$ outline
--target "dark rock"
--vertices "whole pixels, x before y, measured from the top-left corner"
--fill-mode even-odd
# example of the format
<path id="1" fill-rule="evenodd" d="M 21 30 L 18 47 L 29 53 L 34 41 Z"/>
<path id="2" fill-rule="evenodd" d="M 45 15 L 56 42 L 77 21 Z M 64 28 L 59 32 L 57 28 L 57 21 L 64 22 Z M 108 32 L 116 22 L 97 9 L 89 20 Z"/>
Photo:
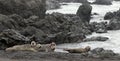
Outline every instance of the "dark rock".
<path id="1" fill-rule="evenodd" d="M 84 42 L 91 41 L 105 41 L 109 39 L 108 37 L 103 37 L 99 36 L 97 37 L 93 37 L 84 39 Z"/>
<path id="2" fill-rule="evenodd" d="M 33 40 L 39 43 L 45 43 L 45 40 L 46 42 L 47 43 L 51 43 L 49 42 L 48 42 L 44 39 L 46 39 L 47 36 L 43 31 L 32 26 L 29 26 L 27 27 L 20 32 L 21 34 L 27 37 L 31 37 L 30 38 L 32 42 Z"/>
<path id="3" fill-rule="evenodd" d="M 98 13 L 94 13 L 91 15 L 100 15 Z"/>
<path id="4" fill-rule="evenodd" d="M 120 0 L 113 0 L 116 1 L 120 1 Z"/>
<path id="5" fill-rule="evenodd" d="M 20 16 L 16 14 L 13 14 L 8 16 L 12 19 L 18 24 L 19 30 L 22 29 L 19 27 L 27 27 L 27 24 L 23 17 Z M 16 25 L 12 24 L 15 26 L 18 26 Z"/>
<path id="6" fill-rule="evenodd" d="M 0 49 L 4 49 L 8 47 L 10 47 L 16 45 L 27 43 L 30 41 L 29 38 L 26 37 L 22 35 L 16 31 L 12 29 L 7 29 L 9 30 L 4 30 L 0 35 L 0 44 L 1 42 L 0 46 L 1 45 Z"/>
<path id="7" fill-rule="evenodd" d="M 84 36 L 91 33 L 91 31 L 90 31 L 88 26 L 90 25 L 87 25 L 83 22 L 81 20 L 78 16 L 74 15 L 70 15 L 68 14 L 66 15 L 58 13 L 52 13 L 54 14 L 47 15 L 45 19 L 38 21 L 32 25 L 35 27 L 42 30 L 42 32 L 43 30 L 45 34 L 48 34 L 48 36 L 51 35 L 55 36 L 53 37 L 47 37 L 47 40 L 44 42 L 50 42 L 51 40 L 56 42 L 57 43 L 66 43 L 75 42 L 79 40 L 79 39 L 83 39 L 85 38 Z"/>
<path id="8" fill-rule="evenodd" d="M 12 0 L 7 1 L 5 0 L 0 0 L 0 13 L 5 15 L 16 14 L 17 14 L 25 18 L 27 18 L 32 15 L 36 15 L 40 17 L 40 18 L 44 18 L 46 10 L 45 5 L 45 0 L 18 0 L 20 1 Z"/>
<path id="9" fill-rule="evenodd" d="M 107 17 L 110 21 L 108 25 L 108 28 L 106 29 L 111 30 L 119 30 L 120 28 L 120 9 L 118 10 L 107 15 L 107 13 L 105 17 Z M 109 13 L 109 12 L 108 11 L 108 13 Z M 110 17 L 111 17 L 111 18 L 110 19 Z"/>
<path id="10" fill-rule="evenodd" d="M 60 5 L 58 1 L 54 0 L 46 0 L 46 9 L 50 10 L 51 9 L 56 9 L 60 8 L 61 5 Z"/>
<path id="11" fill-rule="evenodd" d="M 112 0 L 97 0 L 91 4 L 95 4 L 106 5 L 111 5 L 112 4 Z"/>
<path id="12" fill-rule="evenodd" d="M 88 3 L 88 1 L 86 0 L 58 0 L 56 1 L 63 2 L 71 2 L 82 3 Z"/>
<path id="13" fill-rule="evenodd" d="M 116 55 L 116 53 L 115 53 L 111 50 L 105 50 L 102 48 L 98 48 L 94 49 L 91 51 L 90 52 L 91 55 L 96 57 L 100 57 L 99 58 L 101 57 L 102 58 L 107 58 L 112 57 Z"/>
<path id="14" fill-rule="evenodd" d="M 1 32 L 6 29 L 21 29 L 22 25 L 23 27 L 25 26 L 24 21 L 23 23 L 21 19 L 23 18 L 20 17 L 19 19 L 19 16 L 11 15 L 13 16 L 8 16 L 0 14 L 0 32 Z M 23 24 L 24 24 L 24 25 L 23 25 Z"/>
<path id="15" fill-rule="evenodd" d="M 99 29 L 95 32 L 98 33 L 107 33 L 107 30 L 105 29 Z"/>
<path id="16" fill-rule="evenodd" d="M 80 20 L 83 20 L 85 22 L 89 22 L 91 17 L 92 6 L 89 5 L 91 4 L 84 4 L 80 6 L 76 14 L 82 19 Z"/>
<path id="17" fill-rule="evenodd" d="M 111 16 L 111 19 L 116 17 L 120 17 L 120 8 L 119 10 L 112 12 L 110 12 L 106 13 L 107 16 Z M 108 14 L 109 15 L 107 15 L 107 14 Z M 113 17 L 112 18 L 112 16 L 113 16 Z"/>
<path id="18" fill-rule="evenodd" d="M 107 33 L 107 29 L 108 25 L 107 22 L 103 22 L 97 23 L 98 22 L 94 22 L 90 24 L 91 28 L 91 31 L 98 33 Z"/>
<path id="19" fill-rule="evenodd" d="M 110 20 L 109 24 L 107 29 L 110 30 L 119 30 L 120 28 L 120 18 L 114 18 Z"/>
<path id="20" fill-rule="evenodd" d="M 115 15 L 111 12 L 110 12 L 106 13 L 106 15 L 104 17 L 105 21 L 106 20 L 112 19 Z"/>

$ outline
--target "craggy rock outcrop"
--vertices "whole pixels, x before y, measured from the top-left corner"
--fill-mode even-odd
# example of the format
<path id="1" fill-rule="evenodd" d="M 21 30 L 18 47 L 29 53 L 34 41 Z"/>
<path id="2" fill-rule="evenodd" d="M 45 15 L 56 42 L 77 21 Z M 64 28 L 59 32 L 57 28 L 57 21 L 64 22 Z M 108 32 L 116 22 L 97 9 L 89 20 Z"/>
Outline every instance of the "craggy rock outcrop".
<path id="1" fill-rule="evenodd" d="M 50 10 L 51 9 L 56 9 L 60 8 L 61 5 L 60 5 L 58 1 L 54 0 L 46 0 L 46 9 Z"/>
<path id="2" fill-rule="evenodd" d="M 111 5 L 112 4 L 112 0 L 97 0 L 91 4 L 95 4 L 106 5 Z"/>
<path id="3" fill-rule="evenodd" d="M 84 39 L 84 42 L 91 41 L 106 41 L 110 38 L 106 37 L 97 36 L 99 37 L 97 37 L 94 36 L 94 37 Z"/>
<path id="4" fill-rule="evenodd" d="M 88 3 L 88 1 L 86 0 L 58 0 L 56 1 L 63 2 L 72 2 L 83 3 Z"/>
<path id="5" fill-rule="evenodd" d="M 0 49 L 4 49 L 8 47 L 10 47 L 16 45 L 22 44 L 26 43 L 30 41 L 30 39 L 22 35 L 18 32 L 12 29 L 7 29 L 9 30 L 5 30 L 1 33 L 0 34 L 0 47 L 1 45 Z"/>
<path id="6" fill-rule="evenodd" d="M 44 18 L 46 19 L 39 19 L 39 17 L 37 16 L 31 16 L 27 19 L 25 19 L 22 17 L 16 14 L 10 15 L 8 16 L 0 14 L 0 26 L 1 24 L 0 28 L 1 26 L 0 32 L 1 32 L 8 29 L 12 29 L 17 30 L 20 34 L 25 36 L 26 37 L 32 38 L 32 40 L 34 40 L 38 42 L 39 43 L 49 43 L 53 41 L 57 43 L 68 43 L 75 42 L 79 40 L 83 41 L 82 40 L 86 37 L 84 36 L 92 33 L 91 32 L 90 28 L 91 28 L 88 23 L 83 22 L 78 16 L 70 14 L 66 15 L 67 14 L 54 13 L 53 14 L 49 14 Z M 32 37 L 33 36 L 35 37 Z"/>
<path id="7" fill-rule="evenodd" d="M 57 43 L 66 43 L 75 42 L 79 40 L 80 39 L 84 39 L 86 34 L 90 34 L 91 32 L 89 28 L 89 25 L 87 25 L 83 22 L 81 20 L 78 16 L 74 15 L 66 15 L 58 13 L 52 13 L 54 14 L 47 15 L 45 19 L 39 21 L 33 24 L 33 26 L 37 28 L 42 30 L 43 31 L 47 34 L 48 34 L 47 41 L 46 39 L 45 43 L 50 42 L 50 40 L 55 41 Z"/>
<path id="8" fill-rule="evenodd" d="M 120 28 L 120 8 L 119 10 L 109 14 L 108 15 L 109 11 L 106 15 L 105 18 L 109 19 L 110 21 L 108 25 L 108 28 L 106 29 L 111 30 L 119 30 Z"/>
<path id="9" fill-rule="evenodd" d="M 40 17 L 40 18 L 44 18 L 46 10 L 45 5 L 46 7 L 45 0 L 7 0 L 9 1 L 4 0 L 0 0 L 0 13 L 5 15 L 16 14 L 17 14 L 25 18 L 28 18 L 29 16 L 36 15 Z"/>
<path id="10" fill-rule="evenodd" d="M 91 28 L 92 31 L 98 33 L 107 33 L 107 29 L 108 25 L 107 22 L 102 22 L 100 23 L 94 22 L 90 24 Z"/>
<path id="11" fill-rule="evenodd" d="M 87 3 L 83 4 L 79 7 L 79 8 L 76 14 L 81 18 L 82 21 L 83 19 L 83 22 L 89 22 L 91 17 L 92 6 L 89 5 L 91 4 L 85 4 Z"/>

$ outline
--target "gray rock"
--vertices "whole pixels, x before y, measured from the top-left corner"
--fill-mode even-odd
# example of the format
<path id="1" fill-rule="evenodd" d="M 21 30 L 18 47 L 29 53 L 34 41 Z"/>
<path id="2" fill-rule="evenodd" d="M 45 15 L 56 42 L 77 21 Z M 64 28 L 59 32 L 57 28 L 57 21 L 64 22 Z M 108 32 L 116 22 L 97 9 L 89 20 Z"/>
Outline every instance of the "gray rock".
<path id="1" fill-rule="evenodd" d="M 108 26 L 108 30 L 119 30 L 120 28 L 120 18 L 118 17 L 111 19 Z"/>
<path id="2" fill-rule="evenodd" d="M 106 5 L 111 5 L 112 4 L 112 0 L 97 0 L 91 4 L 95 4 Z"/>
<path id="3" fill-rule="evenodd" d="M 56 9 L 60 8 L 61 4 L 59 4 L 59 2 L 55 0 L 46 0 L 46 9 L 50 10 L 51 9 Z"/>
<path id="4" fill-rule="evenodd" d="M 76 14 L 80 17 L 83 22 L 89 22 L 91 17 L 92 6 L 89 5 L 91 4 L 85 4 L 87 3 L 83 4 L 79 7 L 79 8 Z"/>
<path id="5" fill-rule="evenodd" d="M 63 2 L 71 2 L 82 3 L 88 3 L 88 1 L 86 0 L 58 0 L 56 1 Z"/>
<path id="6" fill-rule="evenodd" d="M 109 12 L 105 14 L 104 19 L 107 20 L 111 19 L 115 16 L 114 13 L 110 12 Z"/>
<path id="7" fill-rule="evenodd" d="M 94 22 L 90 24 L 91 28 L 92 31 L 98 33 L 107 33 L 108 22 L 107 24 L 107 22 L 103 22 L 97 23 L 98 22 Z"/>
<path id="8" fill-rule="evenodd" d="M 105 41 L 109 39 L 108 37 L 103 37 L 99 36 L 97 37 L 93 37 L 84 39 L 84 42 L 91 41 Z"/>
<path id="9" fill-rule="evenodd" d="M 13 14 L 17 14 L 25 18 L 27 18 L 32 15 L 36 15 L 40 17 L 40 18 L 44 18 L 46 10 L 45 5 L 46 7 L 45 0 L 18 0 L 20 1 L 14 0 L 10 0 L 8 1 L 4 0 L 0 0 L 0 13 L 3 14 L 8 15 Z"/>
<path id="10" fill-rule="evenodd" d="M 86 28 L 90 25 L 87 25 L 83 22 L 81 20 L 78 16 L 74 15 L 70 15 L 68 14 L 66 15 L 58 13 L 52 13 L 54 14 L 47 15 L 45 19 L 38 21 L 36 23 L 35 22 L 33 26 L 37 28 L 42 30 L 42 32 L 43 30 L 45 34 L 48 34 L 48 36 L 52 34 L 53 35 L 55 36 L 53 37 L 47 37 L 47 38 L 46 42 L 50 42 L 50 40 L 55 41 L 57 43 L 66 43 L 75 42 L 79 40 L 80 39 L 84 39 L 85 37 L 85 35 L 89 34 L 92 32 L 88 29 L 90 28 Z"/>
<path id="11" fill-rule="evenodd" d="M 103 29 L 99 29 L 95 32 L 98 33 L 107 33 L 107 30 Z"/>
<path id="12" fill-rule="evenodd" d="M 0 48 L 0 49 L 4 49 L 8 47 L 10 47 L 16 45 L 27 43 L 31 40 L 30 39 L 22 35 L 16 31 L 12 29 L 7 29 L 9 30 L 4 30 L 0 35 L 0 42 L 1 44 L 0 45 L 2 45 Z"/>
<path id="13" fill-rule="evenodd" d="M 106 50 L 102 48 L 96 48 L 92 50 L 91 50 L 88 55 L 92 57 L 101 58 L 108 58 L 116 56 L 118 54 L 115 53 L 111 50 Z"/>

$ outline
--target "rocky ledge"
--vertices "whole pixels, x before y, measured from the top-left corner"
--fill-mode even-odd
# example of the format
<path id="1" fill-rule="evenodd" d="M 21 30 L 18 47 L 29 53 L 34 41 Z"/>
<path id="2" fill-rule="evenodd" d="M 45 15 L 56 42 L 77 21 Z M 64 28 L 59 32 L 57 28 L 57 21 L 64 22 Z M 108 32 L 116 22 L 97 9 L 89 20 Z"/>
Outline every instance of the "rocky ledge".
<path id="1" fill-rule="evenodd" d="M 26 61 L 24 60 L 29 61 L 40 61 L 38 60 L 43 61 L 57 61 L 55 60 L 60 61 L 79 61 L 77 60 L 84 61 L 119 61 L 120 57 L 119 59 L 120 56 L 116 54 L 110 50 L 105 50 L 101 48 L 97 48 L 87 53 L 81 53 L 83 54 L 75 53 L 67 53 L 53 52 L 46 52 L 48 53 L 44 52 L 28 52 L 26 51 L 22 52 L 24 51 L 10 52 L 0 51 L 1 52 L 0 57 L 2 57 L 4 60 L 5 58 L 10 59 L 8 61 L 12 60 L 21 61 L 19 60 Z"/>

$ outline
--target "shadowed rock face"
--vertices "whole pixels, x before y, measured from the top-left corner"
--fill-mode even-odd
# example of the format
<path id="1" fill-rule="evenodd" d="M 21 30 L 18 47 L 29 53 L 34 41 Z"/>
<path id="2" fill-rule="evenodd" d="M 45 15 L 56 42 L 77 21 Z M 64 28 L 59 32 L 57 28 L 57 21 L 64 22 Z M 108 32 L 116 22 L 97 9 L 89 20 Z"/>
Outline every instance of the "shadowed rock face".
<path id="1" fill-rule="evenodd" d="M 45 0 L 7 0 L 9 1 L 4 0 L 0 0 L 0 13 L 7 15 L 13 14 L 17 14 L 25 18 L 27 18 L 32 15 L 36 15 L 40 17 L 40 18 L 44 18 L 46 10 L 45 7 Z"/>
<path id="2" fill-rule="evenodd" d="M 80 17 L 83 22 L 89 22 L 91 17 L 92 6 L 89 5 L 91 4 L 84 4 L 80 6 L 76 14 Z"/>

